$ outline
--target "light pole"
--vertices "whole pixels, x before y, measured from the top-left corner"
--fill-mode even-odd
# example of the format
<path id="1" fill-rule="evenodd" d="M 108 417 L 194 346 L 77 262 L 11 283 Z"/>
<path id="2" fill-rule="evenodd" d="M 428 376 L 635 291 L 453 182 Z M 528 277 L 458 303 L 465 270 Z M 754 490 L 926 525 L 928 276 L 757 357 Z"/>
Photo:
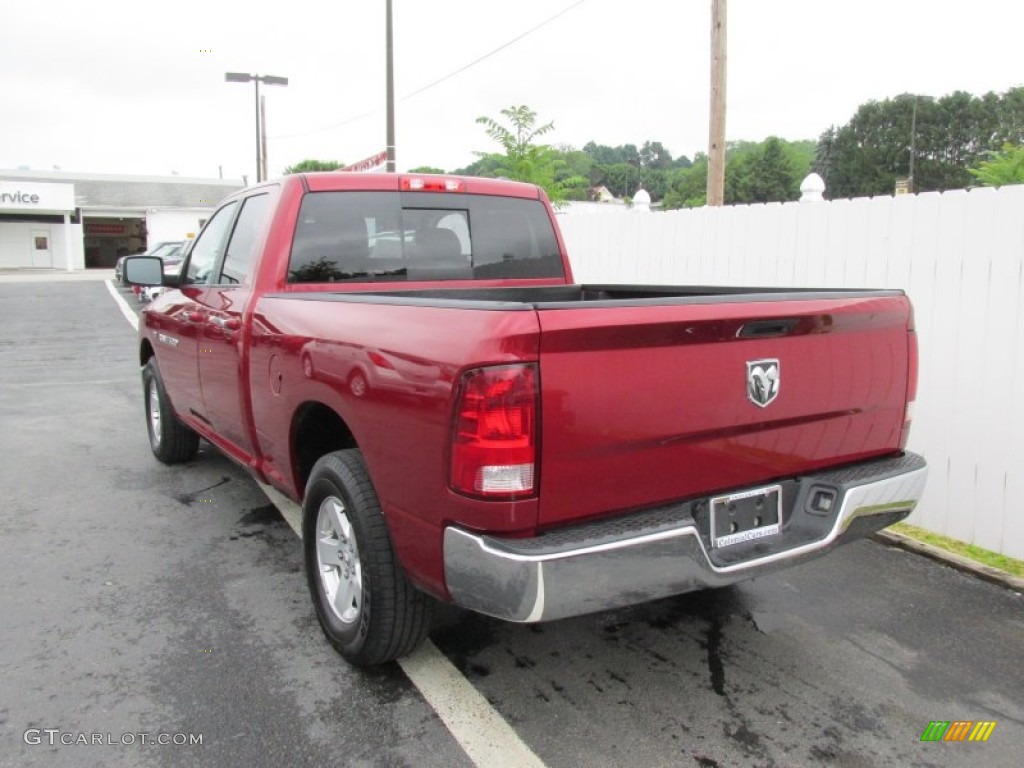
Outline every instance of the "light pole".
<path id="1" fill-rule="evenodd" d="M 259 86 L 260 82 L 270 85 L 288 86 L 288 77 L 231 72 L 225 74 L 226 82 L 255 82 L 256 159 L 256 177 L 257 183 L 263 181 L 263 168 L 264 160 L 262 146 L 264 138 L 262 132 L 262 123 L 260 115 L 260 101 Z"/>
<path id="2" fill-rule="evenodd" d="M 393 59 L 393 25 L 392 0 L 387 0 L 386 5 L 386 100 L 387 104 L 386 123 L 386 171 L 392 173 L 396 171 L 395 141 L 394 86 Z"/>

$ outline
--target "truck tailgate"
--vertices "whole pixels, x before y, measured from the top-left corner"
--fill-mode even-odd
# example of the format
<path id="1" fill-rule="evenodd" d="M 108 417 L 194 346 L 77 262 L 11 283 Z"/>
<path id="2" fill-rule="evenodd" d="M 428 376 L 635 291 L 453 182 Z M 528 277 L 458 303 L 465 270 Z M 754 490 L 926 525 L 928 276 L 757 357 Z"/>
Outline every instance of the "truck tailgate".
<path id="1" fill-rule="evenodd" d="M 714 302 L 676 302 L 665 305 L 540 308 L 542 407 L 540 524 L 544 526 L 772 481 L 833 465 L 899 451 L 906 409 L 911 312 L 908 300 L 897 292 L 866 292 L 862 295 L 820 294 L 802 299 L 789 294 L 768 300 L 718 299 Z"/>

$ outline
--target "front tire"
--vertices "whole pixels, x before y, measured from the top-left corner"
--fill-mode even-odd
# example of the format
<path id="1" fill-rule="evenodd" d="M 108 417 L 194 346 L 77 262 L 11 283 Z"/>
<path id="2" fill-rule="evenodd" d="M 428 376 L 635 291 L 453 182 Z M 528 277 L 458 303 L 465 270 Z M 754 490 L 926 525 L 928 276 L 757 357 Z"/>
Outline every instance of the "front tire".
<path id="1" fill-rule="evenodd" d="M 421 643 L 430 625 L 431 600 L 410 583 L 396 555 L 361 453 L 352 448 L 325 455 L 314 466 L 307 485 L 303 508 L 303 546 L 308 585 L 319 622 L 327 638 L 341 655 L 355 666 L 370 666 L 390 661 L 409 653 Z"/>
<path id="2" fill-rule="evenodd" d="M 198 450 L 199 438 L 197 434 L 178 419 L 168 398 L 154 357 L 149 360 L 143 370 L 142 375 L 147 428 L 151 449 L 156 458 L 166 464 L 182 463 L 194 458 Z"/>

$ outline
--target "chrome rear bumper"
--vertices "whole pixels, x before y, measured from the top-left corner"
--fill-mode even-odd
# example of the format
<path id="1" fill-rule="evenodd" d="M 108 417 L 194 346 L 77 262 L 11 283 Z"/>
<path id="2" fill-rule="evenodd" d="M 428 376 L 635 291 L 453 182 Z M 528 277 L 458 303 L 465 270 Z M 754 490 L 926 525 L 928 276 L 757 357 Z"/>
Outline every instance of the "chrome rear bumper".
<path id="1" fill-rule="evenodd" d="M 690 502 L 621 518 L 578 526 L 530 539 L 511 539 L 475 534 L 453 526 L 445 529 L 444 556 L 447 585 L 454 602 L 463 607 L 510 621 L 539 622 L 614 608 L 704 588 L 727 585 L 823 555 L 839 544 L 865 536 L 907 516 L 922 498 L 928 469 L 922 457 L 908 453 L 900 457 L 869 462 L 799 478 L 793 497 L 800 501 L 784 511 L 782 531 L 769 542 L 762 540 L 711 551 L 707 534 L 695 521 Z M 827 521 L 814 520 L 826 532 L 809 540 L 799 524 L 808 492 L 825 487 L 836 490 L 837 502 Z"/>

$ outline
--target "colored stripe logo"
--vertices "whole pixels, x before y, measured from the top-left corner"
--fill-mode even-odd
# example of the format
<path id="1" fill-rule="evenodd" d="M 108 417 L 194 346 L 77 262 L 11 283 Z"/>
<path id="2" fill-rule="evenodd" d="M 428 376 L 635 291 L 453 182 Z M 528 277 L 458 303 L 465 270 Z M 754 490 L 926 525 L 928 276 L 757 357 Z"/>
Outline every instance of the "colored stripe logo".
<path id="1" fill-rule="evenodd" d="M 938 742 L 936 741 L 957 742 L 969 741 L 978 742 L 987 742 L 997 724 L 997 721 L 931 721 L 921 736 L 921 741 Z"/>

